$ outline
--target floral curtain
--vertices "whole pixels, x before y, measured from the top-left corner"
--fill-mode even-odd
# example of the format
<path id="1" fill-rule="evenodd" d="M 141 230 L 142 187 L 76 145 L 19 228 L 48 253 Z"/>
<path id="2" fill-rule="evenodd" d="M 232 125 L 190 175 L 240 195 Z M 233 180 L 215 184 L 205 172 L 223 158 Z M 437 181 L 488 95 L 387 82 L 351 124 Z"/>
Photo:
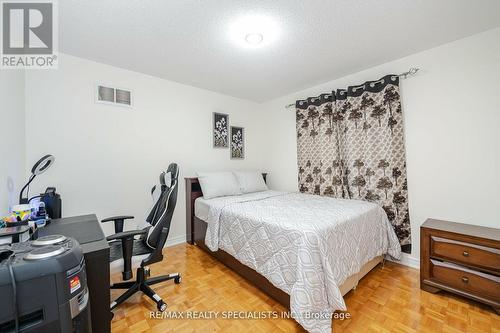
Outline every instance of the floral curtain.
<path id="1" fill-rule="evenodd" d="M 394 228 L 404 251 L 409 253 L 411 249 L 410 227 L 408 204 L 403 122 L 399 89 L 399 77 L 395 75 L 388 75 L 377 81 L 370 81 L 358 86 L 354 86 L 296 102 L 296 117 L 299 181 L 300 192 L 343 198 L 372 201 L 382 206 Z"/>

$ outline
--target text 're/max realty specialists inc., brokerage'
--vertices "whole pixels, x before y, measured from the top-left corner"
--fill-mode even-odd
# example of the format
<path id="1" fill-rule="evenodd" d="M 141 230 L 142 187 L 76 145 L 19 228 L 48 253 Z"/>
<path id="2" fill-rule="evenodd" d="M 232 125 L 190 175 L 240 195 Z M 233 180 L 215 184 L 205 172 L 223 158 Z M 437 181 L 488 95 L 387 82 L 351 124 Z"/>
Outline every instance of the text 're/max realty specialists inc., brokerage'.
<path id="1" fill-rule="evenodd" d="M 289 311 L 236 311 L 168 311 L 164 312 L 158 311 L 151 311 L 149 317 L 152 319 L 183 319 L 198 320 L 221 319 L 257 320 L 262 319 L 288 319 L 292 318 L 295 319 L 300 317 L 307 318 L 317 318 L 336 319 L 340 320 L 349 319 L 352 315 L 348 312 L 320 312 L 322 311 L 317 312 L 309 311 L 310 312 L 297 313 Z"/>

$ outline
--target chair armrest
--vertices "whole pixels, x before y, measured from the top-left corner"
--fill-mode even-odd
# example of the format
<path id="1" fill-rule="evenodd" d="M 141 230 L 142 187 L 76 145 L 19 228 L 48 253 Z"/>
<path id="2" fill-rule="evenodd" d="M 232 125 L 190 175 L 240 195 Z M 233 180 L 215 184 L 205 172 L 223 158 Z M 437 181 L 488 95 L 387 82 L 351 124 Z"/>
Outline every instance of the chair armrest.
<path id="1" fill-rule="evenodd" d="M 129 230 L 131 231 L 120 232 L 106 237 L 107 241 L 115 240 L 120 239 L 134 238 L 135 237 L 133 236 L 146 234 L 148 230 Z"/>
<path id="2" fill-rule="evenodd" d="M 120 240 L 121 244 L 122 252 L 122 256 L 124 264 L 122 274 L 123 280 L 128 280 L 132 278 L 132 267 L 131 263 L 132 261 L 133 247 L 134 237 L 138 235 L 144 235 L 149 231 L 146 229 L 144 230 L 133 230 L 122 232 L 117 233 L 106 237 L 107 241 Z"/>
<path id="3" fill-rule="evenodd" d="M 123 225 L 125 220 L 134 218 L 134 216 L 124 215 L 126 216 L 118 216 L 106 218 L 102 220 L 101 219 L 101 223 L 110 222 L 110 221 L 114 221 L 115 234 L 116 233 L 124 232 L 123 231 Z"/>
<path id="4" fill-rule="evenodd" d="M 103 222 L 101 223 L 117 220 L 123 220 L 132 219 L 135 217 L 133 216 L 126 215 L 124 216 L 117 216 L 106 218 L 100 221 Z"/>

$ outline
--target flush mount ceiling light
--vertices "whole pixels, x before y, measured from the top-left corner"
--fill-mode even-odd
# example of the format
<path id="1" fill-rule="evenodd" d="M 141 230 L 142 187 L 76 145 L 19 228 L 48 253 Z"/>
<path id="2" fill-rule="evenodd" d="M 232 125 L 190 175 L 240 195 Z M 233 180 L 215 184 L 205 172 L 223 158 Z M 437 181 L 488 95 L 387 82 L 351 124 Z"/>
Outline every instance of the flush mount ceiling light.
<path id="1" fill-rule="evenodd" d="M 245 40 L 248 43 L 254 45 L 260 44 L 263 40 L 263 35 L 259 33 L 250 33 L 246 35 Z"/>
<path id="2" fill-rule="evenodd" d="M 244 48 L 260 48 L 272 44 L 278 37 L 280 33 L 278 26 L 272 18 L 262 15 L 247 15 L 239 18 L 233 21 L 229 29 L 230 37 L 234 43 Z"/>

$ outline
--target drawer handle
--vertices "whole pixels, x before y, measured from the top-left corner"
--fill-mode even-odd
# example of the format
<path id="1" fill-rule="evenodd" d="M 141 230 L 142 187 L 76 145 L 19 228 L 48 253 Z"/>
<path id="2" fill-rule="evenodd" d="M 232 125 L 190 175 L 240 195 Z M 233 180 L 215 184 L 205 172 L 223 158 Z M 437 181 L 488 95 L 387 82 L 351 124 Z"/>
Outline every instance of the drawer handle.
<path id="1" fill-rule="evenodd" d="M 468 283 L 469 282 L 469 278 L 465 276 L 462 277 L 462 282 L 464 283 Z"/>
<path id="2" fill-rule="evenodd" d="M 464 251 L 463 252 L 463 256 L 465 257 L 469 257 L 470 254 L 468 253 L 470 252 Z"/>

